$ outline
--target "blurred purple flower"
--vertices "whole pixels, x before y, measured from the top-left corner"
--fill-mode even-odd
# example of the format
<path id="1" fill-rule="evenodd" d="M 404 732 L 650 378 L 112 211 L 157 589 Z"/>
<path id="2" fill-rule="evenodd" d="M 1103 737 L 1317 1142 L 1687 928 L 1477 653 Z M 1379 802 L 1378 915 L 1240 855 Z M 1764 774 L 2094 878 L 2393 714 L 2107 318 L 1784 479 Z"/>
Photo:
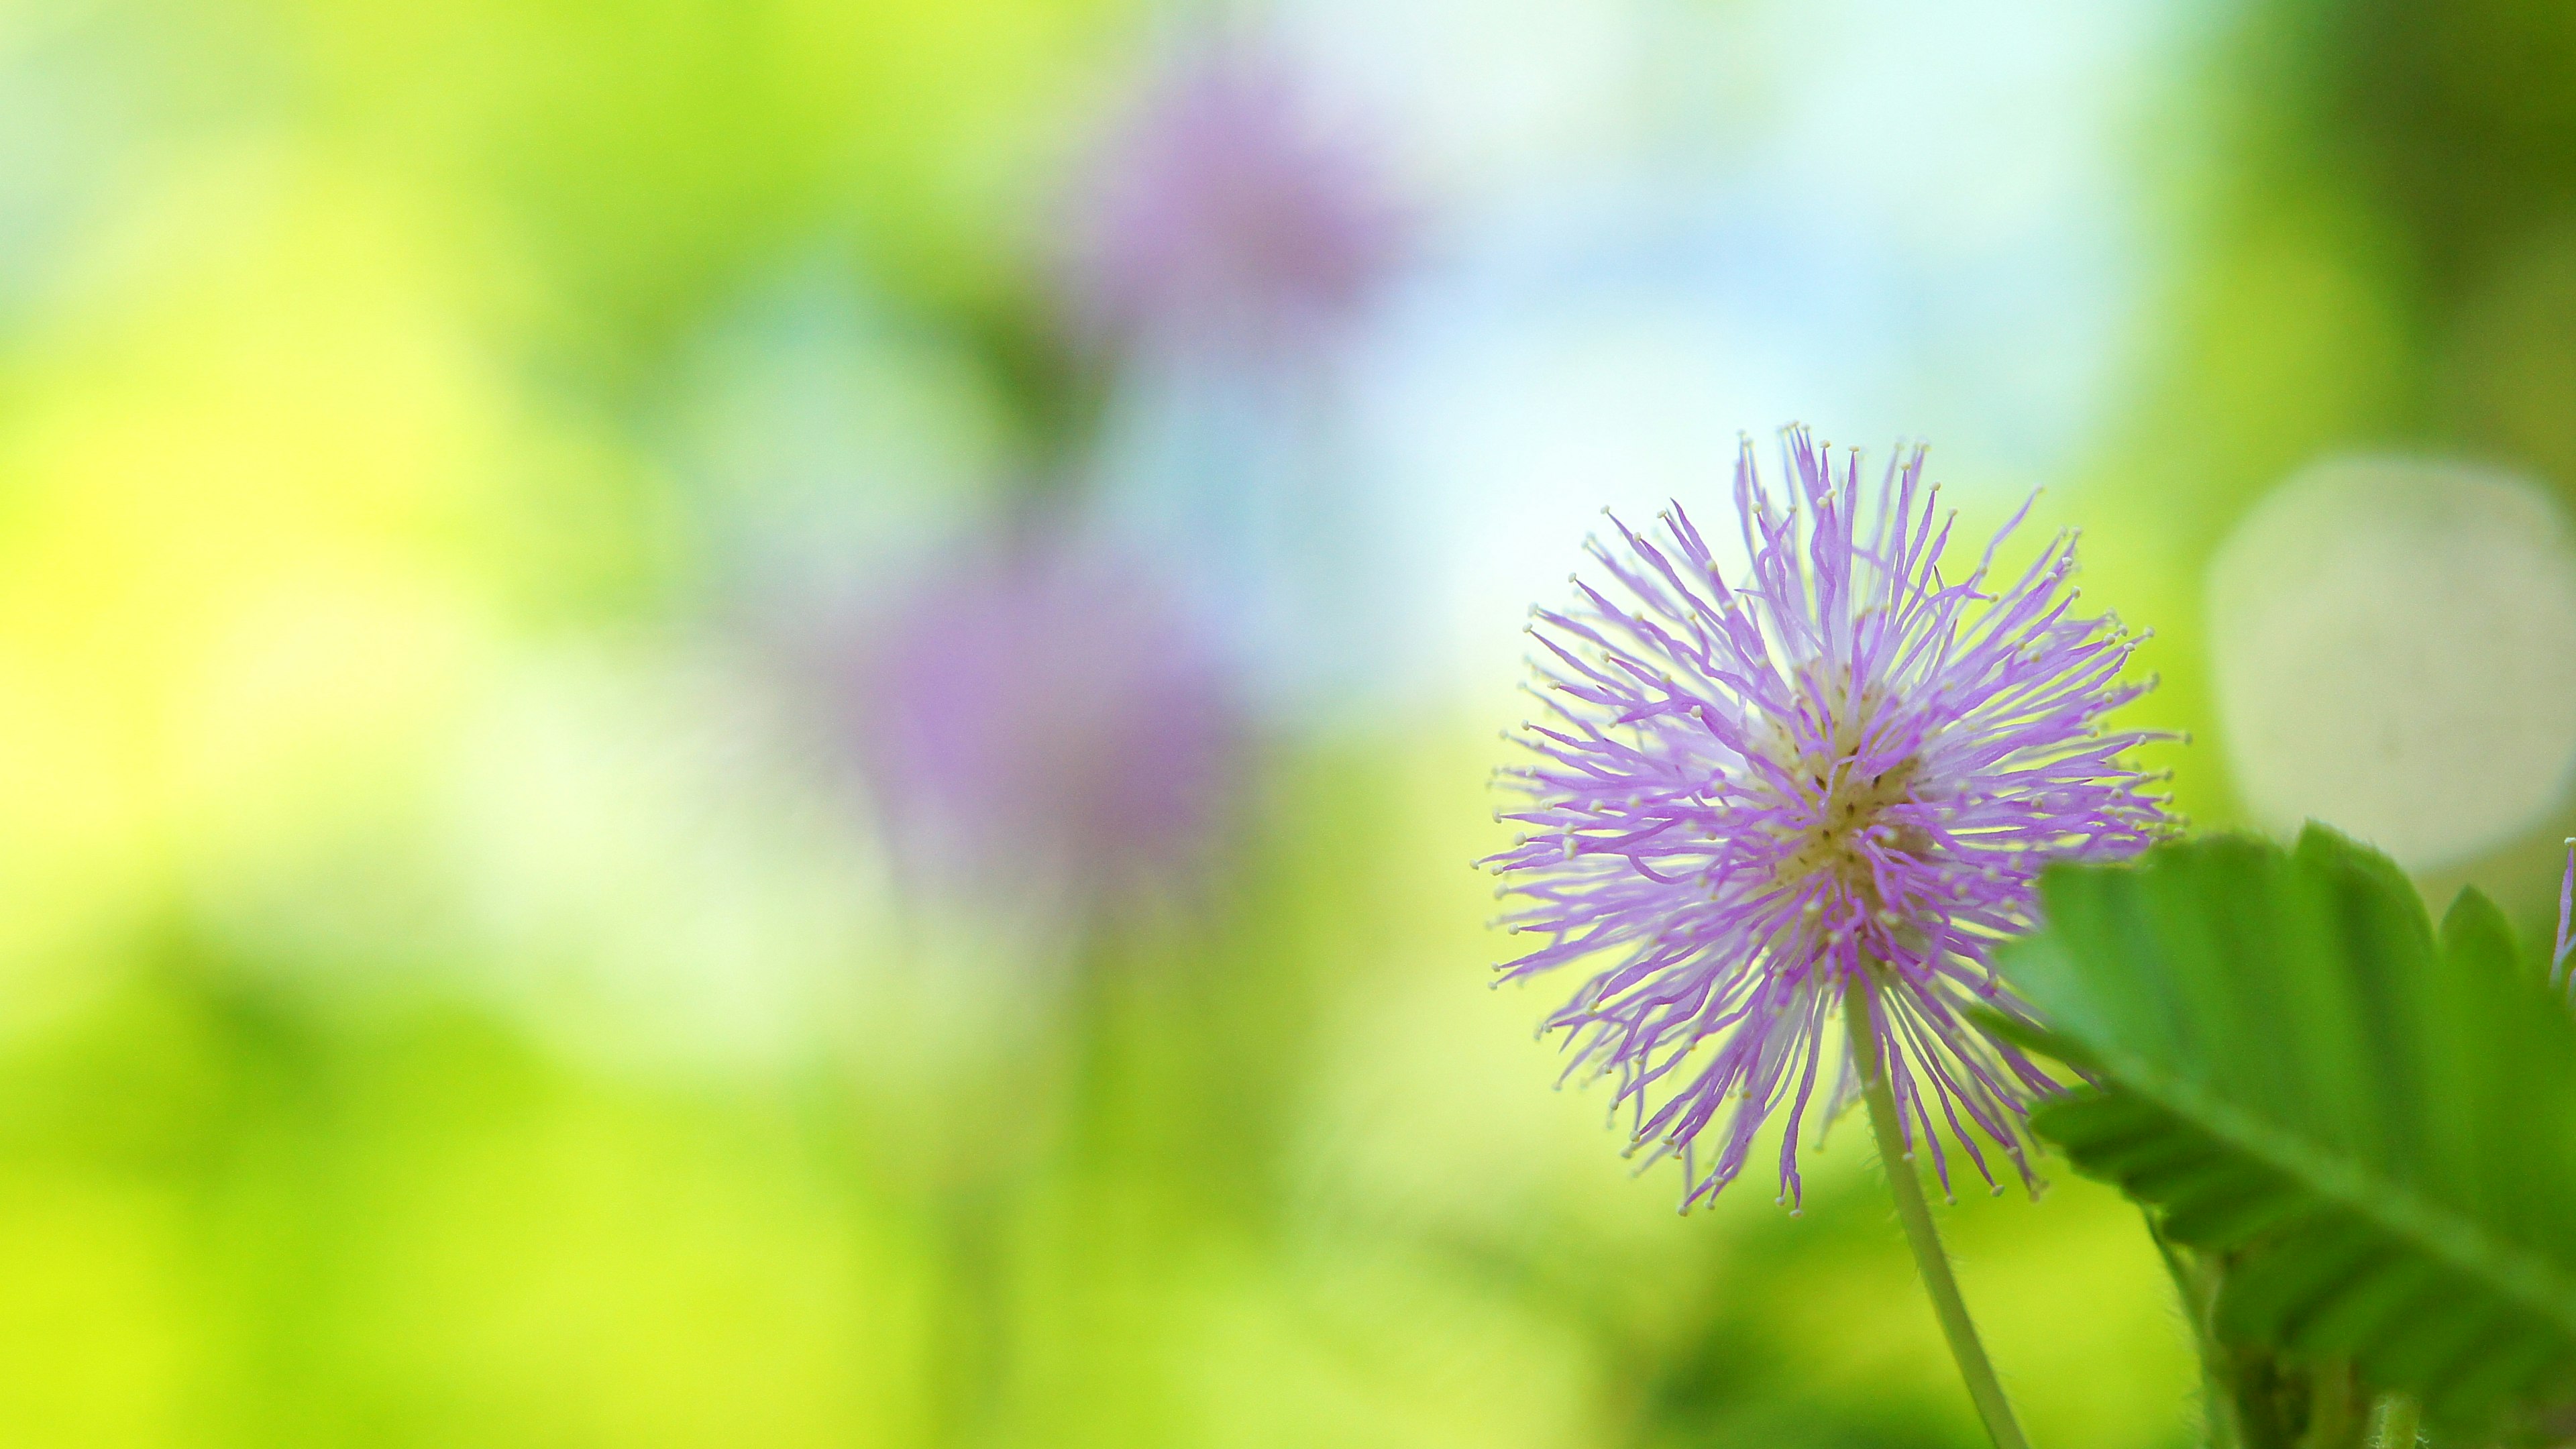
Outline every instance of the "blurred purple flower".
<path id="1" fill-rule="evenodd" d="M 1347 319 L 1365 303 L 1402 254 L 1403 222 L 1370 148 L 1357 134 L 1328 131 L 1283 55 L 1249 36 L 1219 30 L 1186 46 L 1093 160 L 1077 205 L 1073 280 L 1086 321 L 1117 336 L 1293 349 Z"/>
<path id="2" fill-rule="evenodd" d="M 1086 543 L 1043 534 L 986 546 L 926 575 L 839 660 L 837 718 L 905 864 L 961 872 L 970 885 L 1018 902 L 1070 893 L 1079 905 L 1117 907 L 1150 887 L 1180 883 L 1213 843 L 1242 765 L 1243 715 L 1218 656 L 1141 562 Z"/>
<path id="3" fill-rule="evenodd" d="M 1876 1033 L 1908 1142 L 1927 1137 L 1946 1185 L 1936 1107 L 1989 1184 L 1995 1180 L 1967 1125 L 1999 1144 L 2029 1183 L 2024 1111 L 2049 1079 L 1965 1014 L 1972 1005 L 2026 1017 L 1989 964 L 1997 942 L 2032 925 L 2034 876 L 2049 859 L 2114 859 L 2140 850 L 2163 829 L 2160 802 L 2122 756 L 2155 735 L 2101 730 L 2102 717 L 2143 691 L 2118 679 L 2135 641 L 2112 620 L 2072 616 L 2072 534 L 2059 535 L 2015 582 L 1993 582 L 1989 569 L 2014 517 L 1965 579 L 1946 583 L 1938 566 L 1952 527 L 1921 480 L 1922 450 L 1900 456 L 1874 491 L 1794 428 L 1785 443 L 1796 486 L 1784 509 L 1759 479 L 1748 440 L 1737 467 L 1734 498 L 1749 570 L 1731 587 L 1710 547 L 1676 505 L 1658 542 L 1618 525 L 1624 550 L 1589 550 L 1625 596 L 1616 600 L 1586 583 L 1568 612 L 1539 611 L 1549 717 L 1524 736 L 1541 762 L 1506 772 L 1529 802 L 1506 815 L 1530 830 L 1490 862 L 1527 901 L 1505 921 L 1551 942 L 1499 968 L 1514 980 L 1608 953 L 1612 961 L 1546 1023 L 1571 1034 L 1572 1071 L 1617 1072 L 1636 1147 L 1684 1160 L 1687 1208 L 1738 1176 L 1759 1127 L 1784 1100 L 1791 1105 L 1780 1160 L 1783 1201 L 1798 1198 L 1797 1130 L 1844 993 L 1867 978 Z M 1826 1119 L 1859 1093 L 1848 1044 Z M 1730 1096 L 1740 1099 L 1710 1152 L 1698 1138 Z"/>

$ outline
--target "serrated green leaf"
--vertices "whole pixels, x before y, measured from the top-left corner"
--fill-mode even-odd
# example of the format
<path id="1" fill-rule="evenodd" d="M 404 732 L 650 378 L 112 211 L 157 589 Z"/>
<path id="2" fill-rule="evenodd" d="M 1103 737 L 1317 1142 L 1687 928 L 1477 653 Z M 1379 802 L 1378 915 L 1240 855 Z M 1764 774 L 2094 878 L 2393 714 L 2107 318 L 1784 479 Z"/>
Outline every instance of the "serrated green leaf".
<path id="1" fill-rule="evenodd" d="M 2004 972 L 2051 1023 L 2034 1047 L 2070 1046 L 2098 1082 L 2041 1105 L 2031 1122 L 2084 1173 L 2110 1180 L 2160 1212 L 2169 1239 L 2222 1257 L 2228 1267 L 2214 1312 L 2220 1336 L 2319 1362 L 2349 1358 L 2374 1385 L 2419 1393 L 2435 1414 L 2459 1422 L 2576 1395 L 2576 1019 L 2518 969 L 2513 933 L 2490 901 L 2464 892 L 2436 933 L 2411 885 L 2386 857 L 2313 825 L 2291 852 L 2251 839 L 2219 838 L 2162 847 L 2133 867 L 2058 867 L 2042 881 L 2046 931 L 2004 952 Z"/>

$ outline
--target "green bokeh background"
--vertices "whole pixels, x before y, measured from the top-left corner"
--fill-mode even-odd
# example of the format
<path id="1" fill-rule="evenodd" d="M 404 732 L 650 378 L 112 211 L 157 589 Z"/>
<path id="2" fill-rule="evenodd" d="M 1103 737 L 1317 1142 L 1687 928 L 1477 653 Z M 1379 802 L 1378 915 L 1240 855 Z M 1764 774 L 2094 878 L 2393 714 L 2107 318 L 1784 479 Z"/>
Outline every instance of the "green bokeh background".
<path id="1" fill-rule="evenodd" d="M 1707 1213 L 1675 1218 L 1672 1173 L 1623 1173 L 1598 1093 L 1556 1092 L 1536 994 L 1487 991 L 1489 883 L 1464 867 L 1500 839 L 1485 788 L 1498 718 L 1472 700 L 1370 726 L 1275 730 L 1252 766 L 1241 858 L 1208 902 L 1093 939 L 1046 992 L 1010 985 L 1014 952 L 892 888 L 879 849 L 745 740 L 722 623 L 722 528 L 674 460 L 674 398 L 745 295 L 787 255 L 867 279 L 900 397 L 870 425 L 968 440 L 923 444 L 925 491 L 1048 475 L 1078 443 L 1099 391 L 1048 300 L 1049 189 L 1132 79 L 1152 19 L 1127 0 L 697 3 L 70 0 L 0 7 L 0 118 L 17 205 L 0 279 L 0 1444 L 1967 1446 L 1977 1438 L 1855 1131 L 1829 1140 L 1794 1218 L 1752 1177 Z M 2200 564 L 2253 498 L 2320 451 L 2395 444 L 2455 448 L 2576 488 L 2576 8 L 2500 0 L 2260 0 L 2205 8 L 2143 84 L 2158 99 L 2125 178 L 2166 247 L 2108 414 L 2042 511 L 2086 526 L 2087 592 L 2158 628 L 2149 721 L 2200 735 L 2166 760 L 2196 821 L 2233 819 L 2201 662 Z M 2150 1245 L 2119 1200 L 2062 1172 L 2041 1202 L 1965 1192 L 1944 1223 L 2036 1442 L 2117 1447 L 2187 1443 L 2191 1365 Z M 2470 867 L 2541 929 L 2555 830 Z M 926 1001 L 924 973 L 968 981 L 964 1006 Z"/>

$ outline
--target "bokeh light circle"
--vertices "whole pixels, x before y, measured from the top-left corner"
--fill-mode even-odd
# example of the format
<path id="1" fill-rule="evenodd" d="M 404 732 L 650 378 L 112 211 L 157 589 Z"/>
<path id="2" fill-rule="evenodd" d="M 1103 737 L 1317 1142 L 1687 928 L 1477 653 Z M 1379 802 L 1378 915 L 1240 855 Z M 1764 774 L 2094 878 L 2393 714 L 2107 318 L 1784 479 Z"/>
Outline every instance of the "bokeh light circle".
<path id="1" fill-rule="evenodd" d="M 2313 816 L 2372 841 L 2413 870 L 2460 863 L 2533 827 L 2553 808 L 2576 756 L 2576 569 L 2564 520 L 2554 502 L 2531 483 L 2501 471 L 2452 462 L 2381 456 L 2319 461 L 2295 475 L 2243 519 L 2212 559 L 2208 579 L 2211 664 L 2228 763 L 2244 805 L 2261 824 L 2284 831 Z"/>

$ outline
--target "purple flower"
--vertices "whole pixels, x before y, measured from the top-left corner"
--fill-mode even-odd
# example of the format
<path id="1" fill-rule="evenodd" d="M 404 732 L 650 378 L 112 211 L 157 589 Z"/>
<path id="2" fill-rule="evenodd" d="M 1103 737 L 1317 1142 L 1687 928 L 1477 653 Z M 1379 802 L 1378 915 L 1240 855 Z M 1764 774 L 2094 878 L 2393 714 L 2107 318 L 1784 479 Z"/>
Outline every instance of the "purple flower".
<path id="1" fill-rule="evenodd" d="M 1185 49 L 1096 159 L 1076 222 L 1075 280 L 1090 321 L 1116 334 L 1152 333 L 1168 341 L 1222 340 L 1267 348 L 1303 342 L 1358 311 L 1400 255 L 1401 221 L 1367 146 L 1356 136 L 1325 129 L 1283 58 L 1249 38 L 1220 31 Z"/>
<path id="2" fill-rule="evenodd" d="M 2571 953 L 2576 951 L 2576 918 L 2576 838 L 2569 838 L 2564 843 L 2570 848 L 2567 868 L 2562 877 L 2557 930 L 2552 960 L 2552 984 L 2575 992 L 2576 987 L 2569 987 L 2566 964 Z"/>
<path id="3" fill-rule="evenodd" d="M 1714 551 L 1677 505 L 1655 539 L 1618 525 L 1622 548 L 1589 547 L 1620 596 L 1578 582 L 1580 602 L 1563 612 L 1537 611 L 1547 717 L 1527 727 L 1537 763 L 1505 772 L 1527 803 L 1504 814 L 1528 832 L 1490 861 L 1525 900 L 1504 922 L 1549 943 L 1499 968 L 1511 980 L 1582 962 L 1607 962 L 1545 1025 L 1568 1033 L 1574 1070 L 1616 1074 L 1637 1149 L 1683 1158 L 1686 1208 L 1733 1181 L 1772 1110 L 1790 1104 L 1780 1162 L 1783 1201 L 1798 1199 L 1797 1136 L 1844 993 L 1870 976 L 1874 1027 L 1908 1142 L 1924 1137 L 1947 1184 L 1936 1110 L 1989 1183 L 1995 1180 L 1969 1126 L 1999 1146 L 2031 1184 L 2023 1112 L 2050 1080 L 1966 1014 L 1973 1005 L 2028 1019 L 1990 966 L 1995 945 L 2032 925 L 2035 876 L 2047 860 L 2122 858 L 2163 830 L 2160 801 L 2122 757 L 2154 734 L 2103 731 L 2102 718 L 2144 689 L 2119 680 L 2135 641 L 2112 620 L 2074 616 L 2072 534 L 2061 535 L 2009 583 L 1991 572 L 2009 523 L 1964 579 L 1946 581 L 1940 565 L 1952 524 L 1922 481 L 1922 449 L 1900 456 L 1875 490 L 1863 487 L 1855 454 L 1840 474 L 1801 428 L 1785 438 L 1796 489 L 1784 508 L 1758 477 L 1748 439 L 1737 467 L 1734 497 L 1748 569 L 1731 585 Z M 1825 1117 L 1859 1095 L 1847 1044 Z M 1712 1141 L 1701 1138 L 1731 1096 L 1737 1101 Z"/>
<path id="4" fill-rule="evenodd" d="M 1117 906 L 1147 888 L 1179 882 L 1214 842 L 1237 777 L 1244 718 L 1220 658 L 1141 562 L 1083 542 L 1047 535 L 985 546 L 930 573 L 838 659 L 836 716 L 904 862 L 956 875 L 996 900 Z"/>

